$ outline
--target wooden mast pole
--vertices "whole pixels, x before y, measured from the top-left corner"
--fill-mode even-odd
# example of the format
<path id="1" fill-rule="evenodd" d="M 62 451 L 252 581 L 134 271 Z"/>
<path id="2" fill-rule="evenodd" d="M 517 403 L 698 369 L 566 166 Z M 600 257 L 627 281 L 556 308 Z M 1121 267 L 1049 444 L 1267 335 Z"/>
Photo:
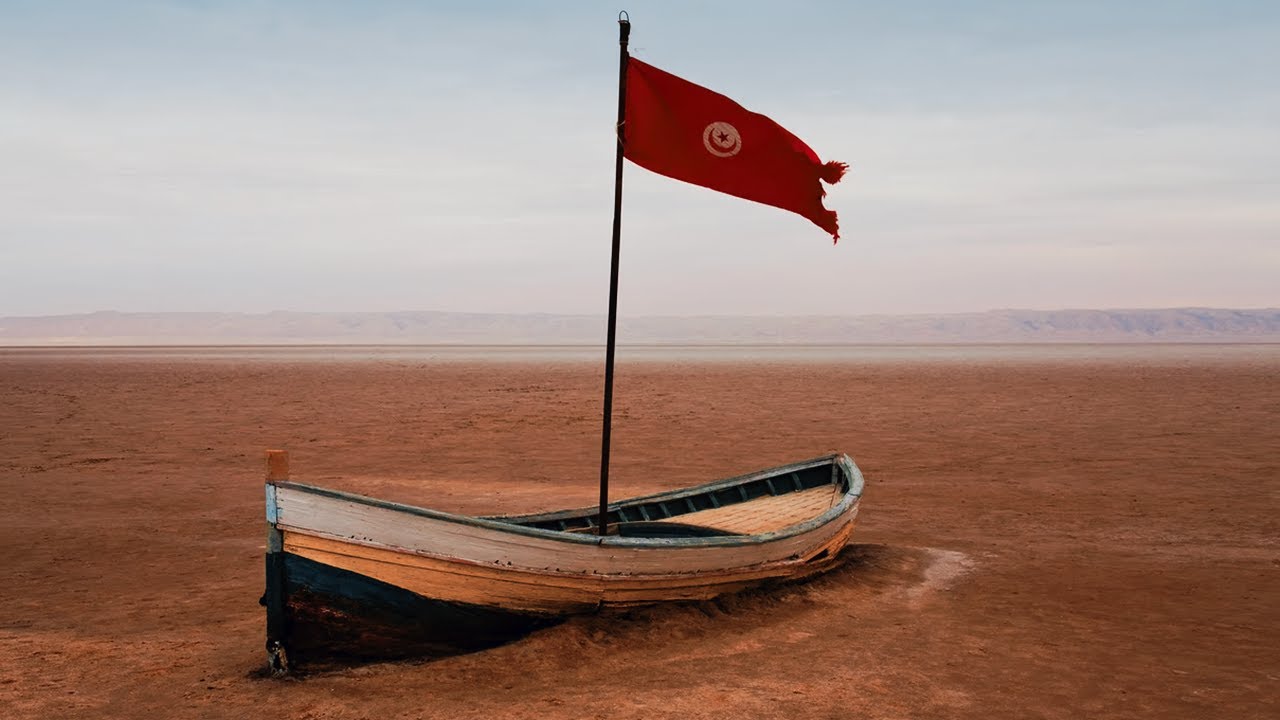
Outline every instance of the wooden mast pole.
<path id="1" fill-rule="evenodd" d="M 620 47 L 618 108 L 616 130 L 615 183 L 610 284 L 608 312 L 600 478 L 599 514 L 597 523 L 599 536 L 607 535 L 608 515 L 608 488 L 616 331 L 616 323 L 619 265 L 625 133 L 626 87 L 629 54 L 628 47 L 630 28 L 629 17 L 624 10 L 619 15 L 619 39 Z"/>

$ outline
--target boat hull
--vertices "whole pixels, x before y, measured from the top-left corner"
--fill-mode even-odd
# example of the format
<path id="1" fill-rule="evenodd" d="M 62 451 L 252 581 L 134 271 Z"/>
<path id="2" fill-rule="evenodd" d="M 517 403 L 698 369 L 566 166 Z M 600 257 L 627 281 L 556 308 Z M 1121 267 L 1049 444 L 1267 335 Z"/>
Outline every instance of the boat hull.
<path id="1" fill-rule="evenodd" d="M 281 555 L 286 575 L 286 632 L 288 652 L 293 662 L 362 661 L 453 655 L 485 649 L 503 644 L 556 622 L 558 618 L 439 600 L 357 573 L 286 552 Z"/>
<path id="2" fill-rule="evenodd" d="M 453 654 L 491 647 L 570 615 L 593 612 L 603 607 L 705 600 L 770 582 L 799 580 L 832 568 L 853 531 L 862 487 L 862 476 L 847 456 L 831 456 L 694 488 L 611 504 L 623 534 L 600 536 L 576 527 L 591 520 L 586 510 L 506 518 L 470 518 L 286 482 L 268 483 L 268 546 L 267 570 L 268 648 L 277 671 L 319 658 L 388 658 Z M 638 514 L 645 521 L 627 522 Z"/>

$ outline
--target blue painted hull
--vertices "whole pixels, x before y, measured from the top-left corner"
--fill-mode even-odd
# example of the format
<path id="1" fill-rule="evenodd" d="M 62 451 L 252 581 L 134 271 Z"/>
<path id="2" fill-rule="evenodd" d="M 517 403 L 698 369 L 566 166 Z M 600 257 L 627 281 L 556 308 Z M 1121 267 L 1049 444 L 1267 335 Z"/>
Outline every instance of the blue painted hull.
<path id="1" fill-rule="evenodd" d="M 559 619 L 431 599 L 369 577 L 281 551 L 276 558 L 268 557 L 268 564 L 282 562 L 286 579 L 283 635 L 289 638 L 288 669 L 296 670 L 342 662 L 443 657 L 491 648 L 519 638 L 539 628 L 554 624 Z"/>

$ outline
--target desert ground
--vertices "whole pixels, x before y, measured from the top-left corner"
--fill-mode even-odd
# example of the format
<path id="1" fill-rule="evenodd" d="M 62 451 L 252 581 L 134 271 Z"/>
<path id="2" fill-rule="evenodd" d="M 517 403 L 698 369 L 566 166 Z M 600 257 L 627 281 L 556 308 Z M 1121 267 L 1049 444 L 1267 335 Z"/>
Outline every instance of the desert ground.
<path id="1" fill-rule="evenodd" d="M 995 352 L 825 360 L 630 359 L 624 351 L 617 378 L 613 489 L 618 497 L 697 483 L 839 450 L 851 453 L 869 478 L 858 529 L 843 568 L 811 583 L 696 605 L 634 610 L 572 620 L 497 649 L 439 660 L 368 664 L 283 680 L 262 677 L 263 450 L 289 449 L 294 479 L 452 511 L 491 514 L 593 504 L 598 466 L 601 363 L 497 354 L 495 360 L 387 355 L 0 350 L 0 714 L 7 718 L 788 718 L 1280 718 L 1280 346 L 1237 351 Z"/>

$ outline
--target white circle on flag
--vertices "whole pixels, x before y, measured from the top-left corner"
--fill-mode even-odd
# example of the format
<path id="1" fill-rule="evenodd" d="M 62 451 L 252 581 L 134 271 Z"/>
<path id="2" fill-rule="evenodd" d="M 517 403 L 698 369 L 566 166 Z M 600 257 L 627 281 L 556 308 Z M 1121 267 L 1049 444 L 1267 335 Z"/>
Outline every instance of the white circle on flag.
<path id="1" fill-rule="evenodd" d="M 739 153 L 742 148 L 742 140 L 736 128 L 727 122 L 718 121 L 710 124 L 704 129 L 703 138 L 704 146 L 712 155 L 723 158 L 731 157 Z"/>

